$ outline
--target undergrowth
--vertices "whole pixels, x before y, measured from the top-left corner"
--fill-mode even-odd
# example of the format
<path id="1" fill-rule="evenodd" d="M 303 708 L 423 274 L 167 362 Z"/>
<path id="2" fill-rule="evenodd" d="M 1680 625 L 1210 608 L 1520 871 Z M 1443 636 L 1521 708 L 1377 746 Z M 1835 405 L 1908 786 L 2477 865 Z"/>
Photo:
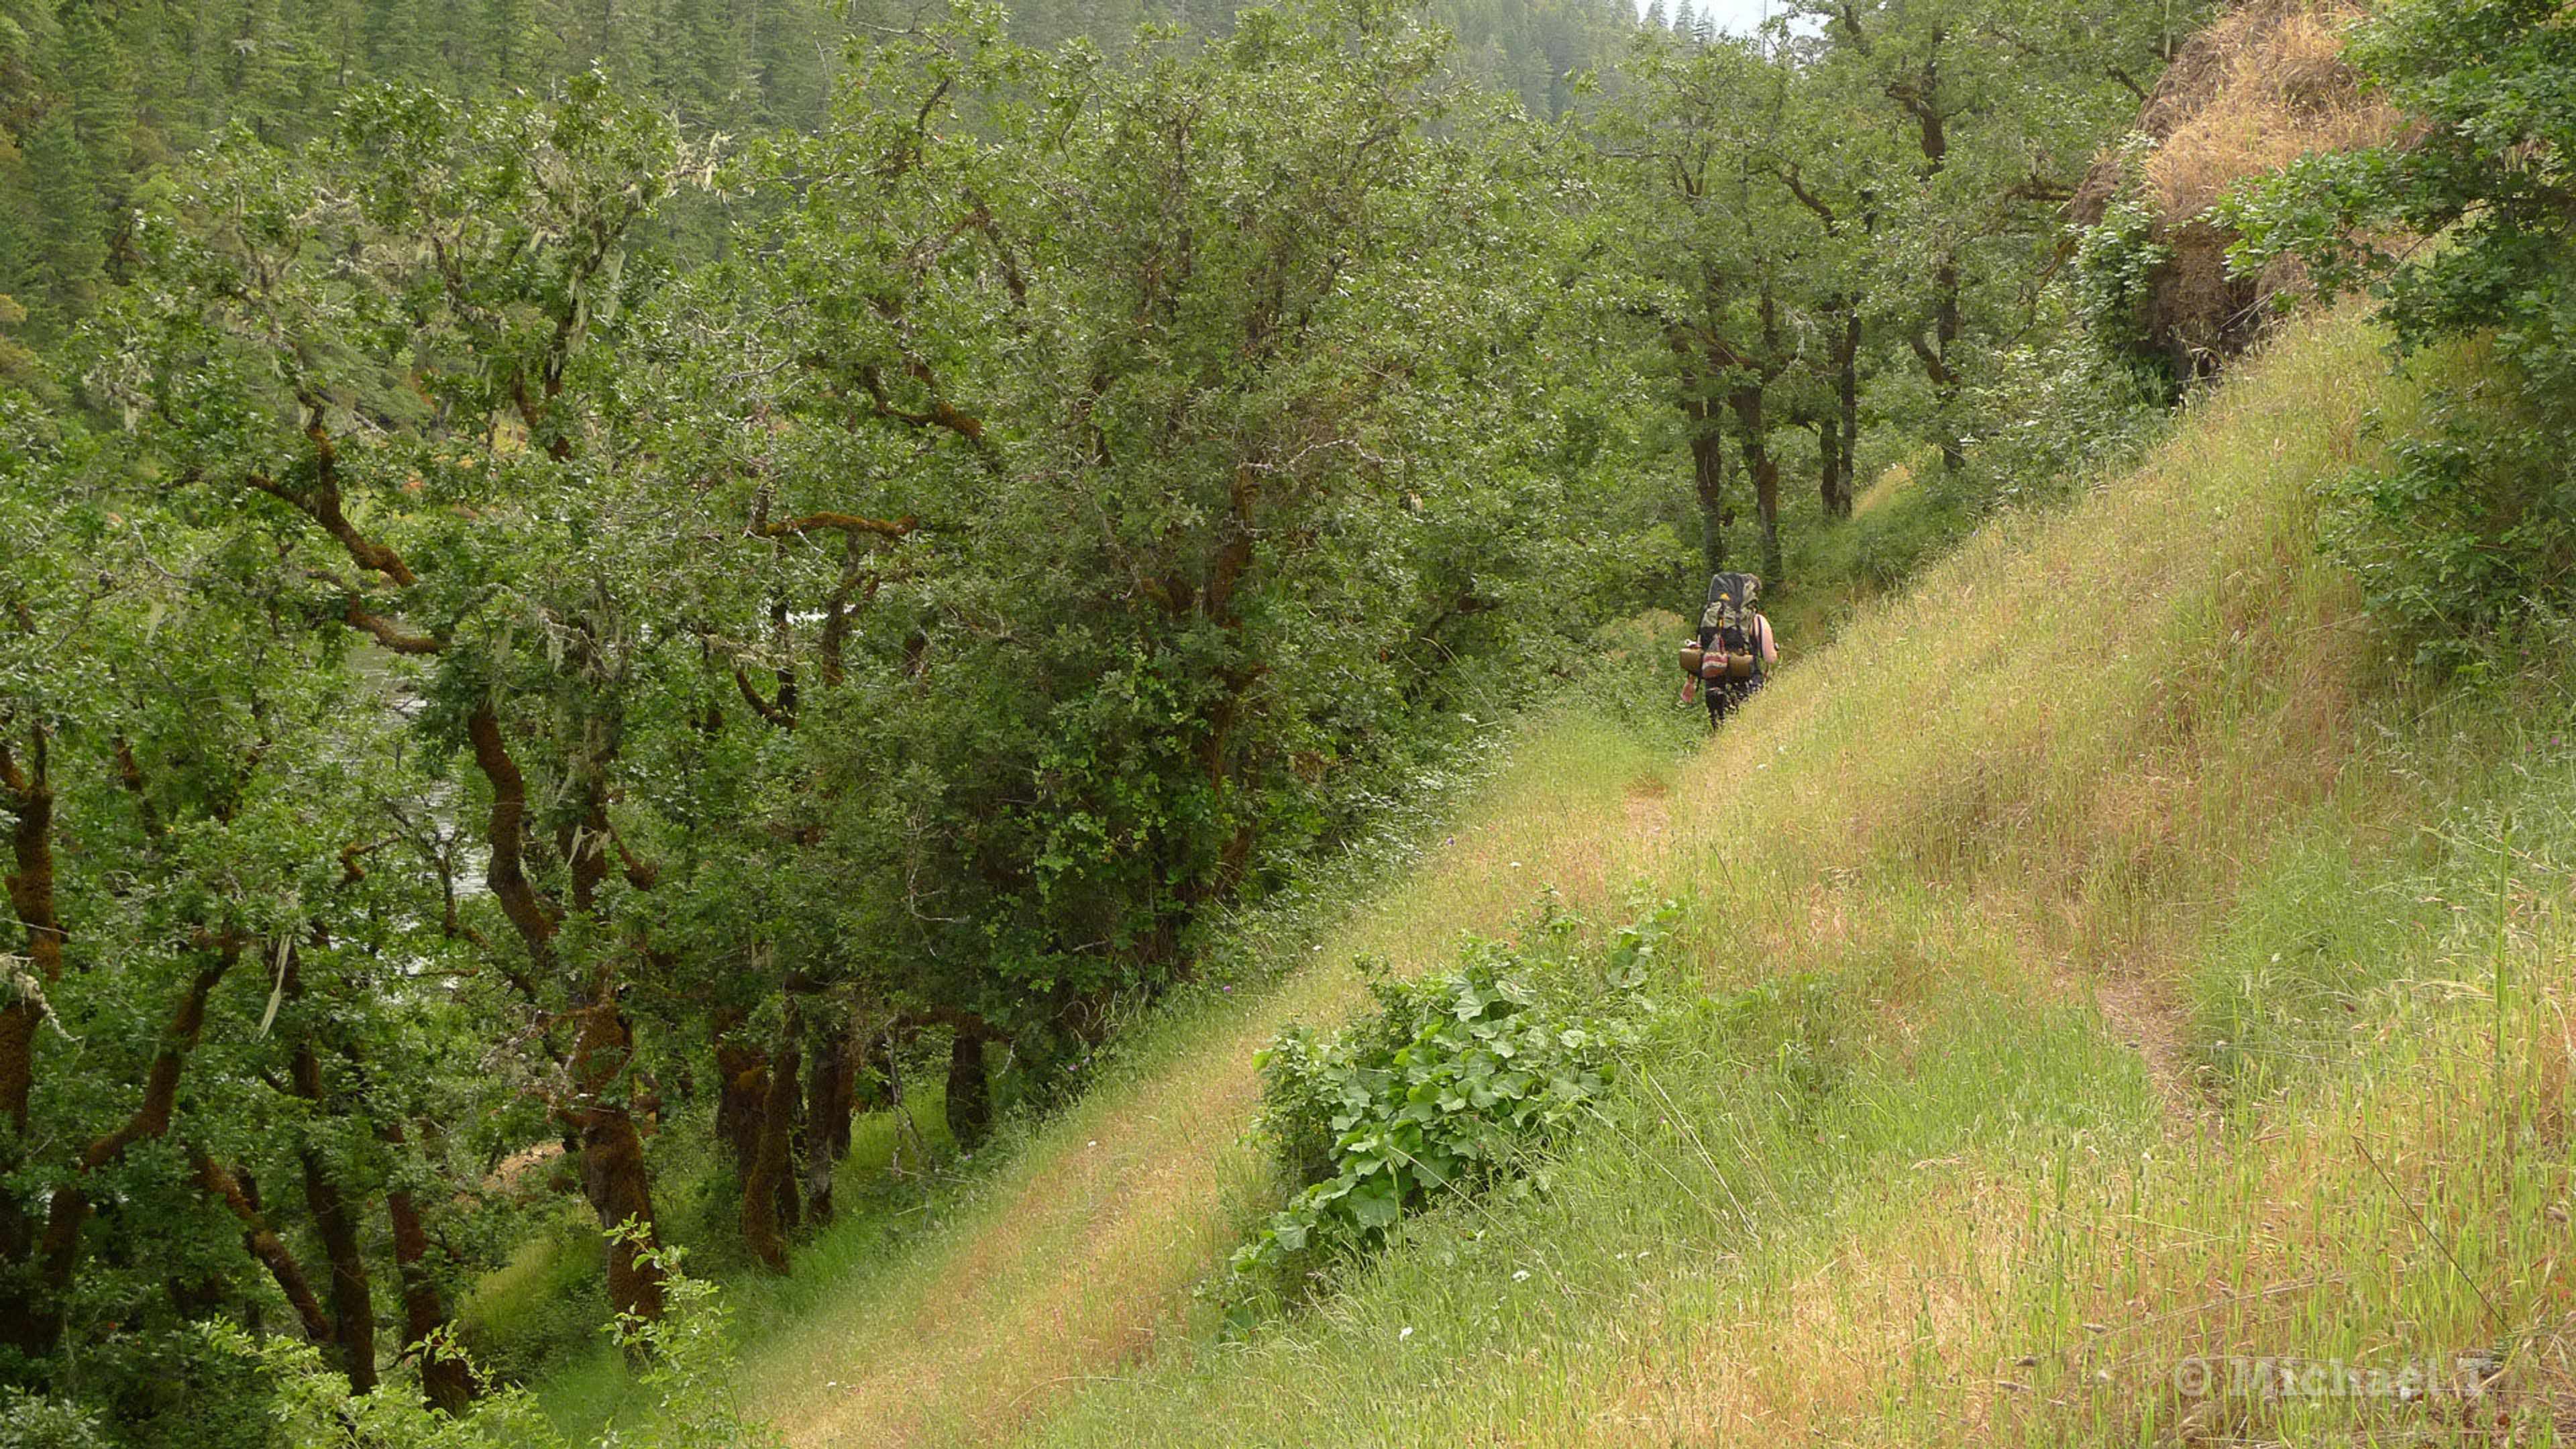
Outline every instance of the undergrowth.
<path id="1" fill-rule="evenodd" d="M 1677 912 L 1668 905 L 1617 931 L 1604 954 L 1584 949 L 1582 922 L 1550 909 L 1514 943 L 1470 939 L 1455 970 L 1422 978 L 1398 979 L 1384 963 L 1361 962 L 1373 1004 L 1371 1012 L 1327 1035 L 1298 1023 L 1279 1033 L 1258 1057 L 1264 1087 L 1261 1126 L 1293 1194 L 1232 1257 L 1225 1287 L 1228 1331 L 1240 1336 L 1334 1262 L 1361 1257 L 1392 1240 L 1405 1216 L 1454 1201 L 1471 1202 L 1498 1188 L 1527 1189 L 1527 1170 L 1566 1125 L 1595 1108 L 1620 1074 L 1655 1006 L 1640 988 Z"/>

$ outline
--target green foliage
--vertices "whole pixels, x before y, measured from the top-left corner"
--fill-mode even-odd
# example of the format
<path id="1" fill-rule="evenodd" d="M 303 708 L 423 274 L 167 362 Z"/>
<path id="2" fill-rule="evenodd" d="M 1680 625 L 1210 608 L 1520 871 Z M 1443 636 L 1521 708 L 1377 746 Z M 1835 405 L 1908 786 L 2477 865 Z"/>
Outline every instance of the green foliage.
<path id="1" fill-rule="evenodd" d="M 497 1387 L 467 1417 L 453 1417 L 425 1406 L 413 1386 L 397 1383 L 368 1395 L 353 1395 L 345 1377 L 333 1369 L 314 1346 L 287 1337 L 255 1335 L 235 1325 L 213 1322 L 202 1331 L 213 1349 L 258 1366 L 270 1388 L 269 1408 L 280 1443 L 306 1449 L 568 1449 L 522 1389 Z M 712 1449 L 722 1441 L 700 1441 Z"/>
<path id="2" fill-rule="evenodd" d="M 392 1382 L 369 1395 L 357 1395 L 312 1345 L 218 1323 L 204 1327 L 204 1338 L 220 1353 L 260 1366 L 279 1443 L 299 1449 L 570 1449 L 528 1391 L 508 1385 L 490 1387 L 471 1412 L 453 1416 L 422 1404 L 418 1382 Z M 724 1304 L 716 1287 L 683 1271 L 683 1249 L 658 1247 L 630 1221 L 607 1233 L 632 1243 L 665 1275 L 665 1309 L 658 1321 L 627 1317 L 608 1325 L 608 1336 L 640 1366 L 639 1383 L 655 1407 L 648 1427 L 600 1435 L 597 1449 L 773 1449 L 779 1437 L 745 1413 Z M 464 1355 L 448 1336 L 437 1336 L 421 1354 Z"/>
<path id="3" fill-rule="evenodd" d="M 2370 610 L 2414 644 L 2415 659 L 2445 668 L 2482 668 L 2533 642 L 2523 636 L 2576 604 L 2576 472 L 2568 465 L 2576 431 L 2557 399 L 2536 397 L 2514 363 L 2499 362 L 2502 378 L 2462 381 L 2431 396 L 2413 432 L 2386 440 L 2391 467 L 2354 471 L 2335 489 L 2323 539 L 2361 577 Z"/>
<path id="4" fill-rule="evenodd" d="M 1781 538 L 1790 437 L 1813 434 L 1819 520 L 1828 528 L 1852 516 L 1861 456 L 1887 453 L 1890 435 L 1935 445 L 1960 499 L 1954 515 L 1972 521 L 2000 498 L 1992 483 L 2050 461 L 2021 456 L 1975 472 L 1971 456 L 2028 418 L 2019 410 L 2023 354 L 2049 351 L 2069 325 L 2065 288 L 2053 288 L 2063 203 L 2170 53 L 2176 27 L 2194 23 L 2201 7 L 2114 6 L 2077 10 L 2016 0 L 1886 0 L 1797 6 L 1813 29 L 1695 46 L 1642 37 L 1595 129 L 1605 164 L 1605 208 L 1620 218 L 1605 240 L 1626 266 L 1630 309 L 1647 318 L 1689 467 L 1707 568 L 1747 562 L 1734 530 L 1749 502 L 1758 569 L 1775 580 L 1804 547 Z M 2154 248 L 2123 225 L 2096 236 L 2078 308 L 2117 314 L 2132 308 Z"/>
<path id="5" fill-rule="evenodd" d="M 0 1390 L 0 1449 L 108 1449 L 108 1442 L 91 1413 L 72 1403 L 38 1396 L 23 1389 Z"/>
<path id="6" fill-rule="evenodd" d="M 2150 306 L 2157 272 L 2172 258 L 2172 248 L 2161 240 L 2156 217 L 2143 198 L 2136 181 L 2151 141 L 2134 136 L 2120 150 L 2123 181 L 2096 225 L 2075 232 L 2076 248 L 2070 267 L 2075 315 L 2099 344 L 2112 351 L 2138 351 L 2148 340 Z"/>
<path id="7" fill-rule="evenodd" d="M 2390 440 L 2394 466 L 2353 478 L 2333 541 L 2364 575 L 2372 608 L 2417 640 L 2417 658 L 2452 666 L 2483 658 L 2530 611 L 2564 612 L 2576 594 L 2576 286 L 2576 225 L 2564 203 L 2576 130 L 2576 48 L 2558 7 L 2538 0 L 2410 3 L 2390 5 L 2356 33 L 2350 55 L 2411 123 L 2407 140 L 2380 149 L 2307 157 L 2224 205 L 2223 216 L 2244 235 L 2236 259 L 2248 268 L 2294 254 L 2326 293 L 2369 284 L 2406 360 L 2445 340 L 2477 338 L 2493 357 L 2444 385 L 2418 435 Z M 2400 252 L 2395 237 L 2437 238 L 2434 244 Z"/>
<path id="8" fill-rule="evenodd" d="M 492 1386 L 467 1415 L 455 1416 L 424 1406 L 416 1382 L 394 1382 L 370 1394 L 356 1394 L 314 1346 L 286 1337 L 254 1335 L 234 1325 L 210 1324 L 202 1335 L 217 1352 L 258 1365 L 270 1389 L 269 1410 L 281 1444 L 310 1449 L 569 1449 L 530 1394 L 516 1386 Z M 598 1449 L 771 1449 L 777 1436 L 744 1413 L 725 1309 L 714 1285 L 685 1273 L 681 1250 L 656 1247 L 630 1220 L 608 1234 L 635 1244 L 666 1276 L 666 1312 L 656 1321 L 624 1316 L 606 1330 L 640 1368 L 639 1381 L 656 1407 L 647 1428 L 610 1431 L 597 1442 Z M 462 1350 L 442 1334 L 424 1352 L 458 1357 Z"/>
<path id="9" fill-rule="evenodd" d="M 1968 404 L 1984 422 L 1963 490 L 1956 480 L 1936 480 L 1962 495 L 1960 512 L 1972 519 L 1995 507 L 2063 504 L 2127 467 L 2168 424 L 2169 384 L 2153 362 L 2103 347 L 2089 330 L 2062 325 L 2037 329 L 2038 339 L 1995 352 L 1978 384 L 1968 390 Z"/>
<path id="10" fill-rule="evenodd" d="M 1406 1215 L 1449 1201 L 1466 1201 L 1519 1174 L 1563 1126 L 1597 1107 L 1654 1006 L 1643 990 L 1652 961 L 1679 914 L 1669 904 L 1618 933 L 1599 969 L 1586 970 L 1572 949 L 1581 922 L 1551 913 L 1522 947 L 1471 941 L 1455 972 L 1409 981 L 1374 980 L 1374 1012 L 1326 1038 L 1300 1026 L 1284 1033 L 1261 1054 L 1264 1095 L 1263 1127 L 1297 1193 L 1233 1256 L 1242 1316 L 1296 1265 L 1365 1253 L 1385 1241 Z"/>
<path id="11" fill-rule="evenodd" d="M 1157 43 L 1119 72 L 1086 53 L 1032 54 L 981 21 L 881 50 L 840 123 L 769 161 L 777 177 L 825 176 L 777 226 L 778 266 L 743 275 L 729 304 L 748 328 L 784 323 L 774 345 L 822 363 L 720 399 L 782 515 L 845 507 L 924 522 L 891 561 L 905 582 L 852 622 L 847 667 L 868 682 L 815 701 L 816 769 L 831 785 L 833 850 L 876 887 L 845 895 L 843 932 L 881 938 L 892 989 L 1048 1033 L 1110 992 L 1152 991 L 1200 947 L 1204 904 L 1277 884 L 1301 850 L 1342 832 L 1416 766 L 1446 720 L 1582 631 L 1643 543 L 1581 381 L 1622 376 L 1621 358 L 1593 342 L 1594 297 L 1535 293 L 1525 279 L 1560 274 L 1582 243 L 1557 231 L 1545 198 L 1571 161 L 1553 138 L 1440 86 L 1441 37 L 1393 12 L 1248 12 L 1224 48 Z M 782 584 L 827 594 L 845 562 L 809 545 L 781 557 Z M 761 412 L 799 420 L 785 445 L 747 423 Z M 850 395 L 883 397 L 853 422 Z"/>
<path id="12" fill-rule="evenodd" d="M 296 1321 L 359 1394 L 406 1348 L 383 1329 L 443 1318 L 467 1275 L 504 1266 L 519 1289 L 580 1287 L 651 1323 L 656 1259 L 646 1239 L 616 1239 L 602 1269 L 527 1246 L 565 1214 L 523 1199 L 577 1188 L 590 1218 L 660 1220 L 774 1272 L 831 1156 L 826 1048 L 883 1062 L 962 1033 L 995 1043 L 1003 1099 L 1045 1100 L 1120 1020 L 1203 969 L 1214 921 L 1297 878 L 1310 851 L 1358 835 L 1666 567 L 1671 546 L 1634 475 L 1633 374 L 1598 290 L 1562 287 L 1590 244 L 1555 209 L 1581 167 L 1565 136 L 1455 90 L 1441 34 L 1386 6 L 1248 14 L 1220 46 L 1164 35 L 1115 68 L 1088 46 L 1032 52 L 981 10 L 856 51 L 828 124 L 726 150 L 596 71 L 495 100 L 409 85 L 353 88 L 318 135 L 294 136 L 287 93 L 310 56 L 250 48 L 269 107 L 140 192 L 110 286 L 72 335 L 82 412 L 7 403 L 0 536 L 0 805 L 25 877 L 50 860 L 51 896 L 14 895 L 7 947 L 33 984 L 0 1006 L 29 1071 L 0 1085 L 0 1246 L 1 1372 L 114 1402 L 140 1442 L 178 1426 L 173 1383 L 205 1321 Z M 487 1324 L 522 1373 L 571 1311 L 518 1294 Z M 664 230 L 682 207 L 738 208 L 723 264 L 688 269 Z M 36 1253 L 46 1194 L 102 1206 Z M 85 121 L 49 119 L 71 174 Z M 558 1169 L 523 1170 L 544 1141 L 576 1143 Z"/>
<path id="13" fill-rule="evenodd" d="M 632 1243 L 664 1276 L 665 1311 L 656 1319 L 623 1314 L 610 1330 L 621 1351 L 644 1364 L 638 1379 L 656 1406 L 643 1427 L 633 1430 L 613 1429 L 601 1439 L 599 1449 L 776 1449 L 783 1441 L 745 1411 L 725 1310 L 714 1285 L 681 1272 L 684 1255 L 681 1249 L 655 1246 L 651 1234 L 630 1220 L 609 1232 Z"/>

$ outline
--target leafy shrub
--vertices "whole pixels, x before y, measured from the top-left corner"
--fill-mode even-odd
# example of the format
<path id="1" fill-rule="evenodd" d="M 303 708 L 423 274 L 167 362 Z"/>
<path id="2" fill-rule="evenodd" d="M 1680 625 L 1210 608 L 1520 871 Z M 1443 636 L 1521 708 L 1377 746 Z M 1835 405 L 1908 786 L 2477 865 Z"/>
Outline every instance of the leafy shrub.
<path id="1" fill-rule="evenodd" d="M 610 1234 L 638 1245 L 641 1259 L 664 1273 L 664 1313 L 658 1321 L 623 1315 L 609 1330 L 628 1355 L 643 1365 L 638 1381 L 655 1397 L 655 1409 L 642 1428 L 609 1431 L 600 1449 L 771 1449 L 780 1442 L 775 1433 L 746 1414 L 739 1391 L 738 1364 L 728 1342 L 727 1314 L 714 1284 L 681 1273 L 682 1249 L 654 1246 L 650 1232 L 630 1220 Z"/>
<path id="2" fill-rule="evenodd" d="M 2074 231 L 2075 249 L 2069 274 L 2076 313 L 2100 345 L 2134 353 L 2152 346 L 2152 306 L 2158 272 L 2172 261 L 2174 249 L 2164 241 L 2157 216 L 2139 192 L 2138 178 L 2155 144 L 2144 135 L 2133 135 L 2122 145 L 2118 162 L 2123 180 L 2097 224 Z"/>
<path id="3" fill-rule="evenodd" d="M 107 1449 L 107 1439 L 101 1434 L 96 1421 L 86 1410 L 69 1403 L 36 1395 L 18 1389 L 0 1390 L 0 1449 Z"/>
<path id="4" fill-rule="evenodd" d="M 2416 660 L 2455 669 L 2492 657 L 2531 612 L 2564 613 L 2576 578 L 2576 472 L 2568 468 L 2566 449 L 2576 443 L 2571 421 L 2532 407 L 2520 388 L 2472 382 L 2436 387 L 2415 430 L 2386 440 L 2393 466 L 2352 471 L 2330 494 L 2323 541 L 2360 576 L 2368 609 L 2413 640 Z"/>
<path id="5" fill-rule="evenodd" d="M 202 1329 L 210 1344 L 224 1355 L 260 1366 L 272 1387 L 270 1406 L 282 1443 L 301 1449 L 567 1449 L 568 1441 L 549 1423 L 532 1395 L 517 1387 L 496 1387 L 460 1419 L 425 1407 L 416 1385 L 394 1377 L 372 1394 L 352 1394 L 347 1380 L 309 1343 L 278 1336 L 257 1337 L 235 1324 L 218 1322 Z M 682 1249 L 648 1247 L 641 1258 L 664 1273 L 665 1314 L 657 1323 L 625 1315 L 606 1329 L 640 1366 L 639 1381 L 655 1398 L 654 1410 L 640 1428 L 609 1430 L 599 1449 L 763 1449 L 778 1442 L 774 1434 L 745 1415 L 737 1393 L 736 1361 L 726 1341 L 726 1315 L 714 1285 L 682 1272 Z M 0 1406 L 0 1449 L 17 1444 L 10 1435 L 26 1400 Z M 610 1236 L 650 1241 L 630 1222 Z M 458 1352 L 451 1338 L 434 1351 Z"/>
<path id="6" fill-rule="evenodd" d="M 2404 360 L 2422 357 L 2431 344 L 2468 341 L 2485 351 L 2471 377 L 2438 380 L 2424 430 L 2393 442 L 2390 467 L 2353 479 L 2330 541 L 2364 573 L 2372 608 L 2415 632 L 2419 659 L 2456 664 L 2480 658 L 2525 615 L 2576 604 L 2576 480 L 2568 461 L 2576 445 L 2576 214 L 2565 205 L 2576 148 L 2576 53 L 2557 0 L 2400 0 L 2358 29 L 2350 52 L 2365 75 L 2405 116 L 2412 130 L 2400 144 L 2306 157 L 2223 205 L 2218 214 L 2244 236 L 2234 258 L 2247 271 L 2293 255 L 2325 293 L 2371 286 Z M 2398 250 L 2397 237 L 2440 238 L 2442 244 Z"/>
<path id="7" fill-rule="evenodd" d="M 1580 923 L 1551 914 L 1524 946 L 1471 941 L 1454 972 L 1412 981 L 1374 980 L 1375 1012 L 1328 1038 L 1298 1026 L 1283 1032 L 1261 1055 L 1265 1104 L 1263 1125 L 1297 1194 L 1232 1258 L 1236 1281 L 1251 1300 L 1269 1296 L 1296 1266 L 1320 1258 L 1361 1254 L 1383 1243 L 1404 1217 L 1449 1196 L 1470 1197 L 1515 1176 L 1529 1153 L 1605 1093 L 1653 1005 L 1643 991 L 1651 962 L 1678 913 L 1668 904 L 1618 933 L 1599 972 L 1585 972 L 1565 954 Z"/>
<path id="8" fill-rule="evenodd" d="M 2084 334 L 2053 329 L 2048 340 L 1996 352 L 1982 382 L 1970 390 L 1970 401 L 1982 425 L 1965 479 L 1933 479 L 1934 486 L 1967 487 L 1979 508 L 2061 505 L 2083 495 L 2086 489 L 2132 464 L 2166 425 L 2173 384 L 2160 363 L 2131 352 L 2104 347 Z"/>

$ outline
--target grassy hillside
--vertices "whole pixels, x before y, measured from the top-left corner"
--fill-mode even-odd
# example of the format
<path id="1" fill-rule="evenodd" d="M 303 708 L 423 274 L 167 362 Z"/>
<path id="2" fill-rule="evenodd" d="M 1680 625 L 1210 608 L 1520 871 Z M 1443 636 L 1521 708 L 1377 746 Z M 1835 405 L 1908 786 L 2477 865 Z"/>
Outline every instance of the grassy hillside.
<path id="1" fill-rule="evenodd" d="M 1441 1214 L 1306 1315 L 1238 1349 L 1179 1345 L 1090 1390 L 1035 1438 L 1045 1444 L 2033 1442 L 2300 1442 L 2345 1425 L 2479 1441 L 2509 1419 L 2539 1443 L 2564 1384 L 2567 1072 L 2565 886 L 2576 839 L 2576 767 L 2558 678 L 2474 698 L 2412 696 L 2383 672 L 2351 587 L 2314 549 L 2315 488 L 2371 452 L 2371 409 L 2403 425 L 2374 336 L 2347 319 L 2307 328 L 2198 410 L 2144 468 L 2064 518 L 1989 533 L 1900 601 L 1872 607 L 1690 766 L 1641 875 L 1690 907 L 1692 953 L 1662 986 L 1679 1003 L 1623 1103 L 1569 1150 L 1537 1207 Z M 2398 1393 L 2430 1364 L 2439 1390 L 2504 1372 L 2487 1394 Z"/>
<path id="2" fill-rule="evenodd" d="M 2395 1440 L 2549 1442 L 2551 1406 L 2567 1402 L 2568 988 L 2564 895 L 2576 847 L 2576 760 L 2561 677 L 2431 695 L 2404 687 L 2315 541 L 2318 487 L 2374 451 L 2372 415 L 2401 427 L 2412 405 L 2362 322 L 2311 324 L 2194 411 L 2141 469 L 2063 516 L 1994 526 L 1905 598 L 1864 606 L 1835 646 L 1799 663 L 1738 724 L 1676 770 L 1668 748 L 1586 715 L 1537 724 L 1475 817 L 1420 871 L 1259 1000 L 1217 1002 L 1161 1025 L 1118 1080 L 1053 1125 L 924 1243 L 859 1264 L 756 1333 L 748 1391 L 798 1445 L 1029 1442 L 1059 1445 L 2300 1442 L 2365 1424 Z M 1500 933 L 1543 892 L 1606 926 L 1637 896 L 1680 900 L 1688 924 L 1654 989 L 1668 1007 L 1623 1094 L 1564 1150 L 1536 1202 L 1439 1209 L 1303 1312 L 1224 1347 L 1190 1294 L 1264 1204 L 1251 1053 L 1284 1020 L 1333 1021 L 1358 1001 L 1349 955 L 1434 965 L 1463 930 Z"/>

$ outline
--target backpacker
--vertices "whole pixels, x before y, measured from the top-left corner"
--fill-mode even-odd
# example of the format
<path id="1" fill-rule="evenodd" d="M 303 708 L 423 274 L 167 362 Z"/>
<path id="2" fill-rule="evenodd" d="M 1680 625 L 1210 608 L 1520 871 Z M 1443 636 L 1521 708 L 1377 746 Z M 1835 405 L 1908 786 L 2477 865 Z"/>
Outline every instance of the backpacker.
<path id="1" fill-rule="evenodd" d="M 1759 579 L 1745 573 L 1721 572 L 1713 577 L 1698 636 L 1704 647 L 1699 673 L 1706 680 L 1744 681 L 1754 676 L 1756 666 L 1752 628 L 1753 606 L 1759 590 Z"/>

